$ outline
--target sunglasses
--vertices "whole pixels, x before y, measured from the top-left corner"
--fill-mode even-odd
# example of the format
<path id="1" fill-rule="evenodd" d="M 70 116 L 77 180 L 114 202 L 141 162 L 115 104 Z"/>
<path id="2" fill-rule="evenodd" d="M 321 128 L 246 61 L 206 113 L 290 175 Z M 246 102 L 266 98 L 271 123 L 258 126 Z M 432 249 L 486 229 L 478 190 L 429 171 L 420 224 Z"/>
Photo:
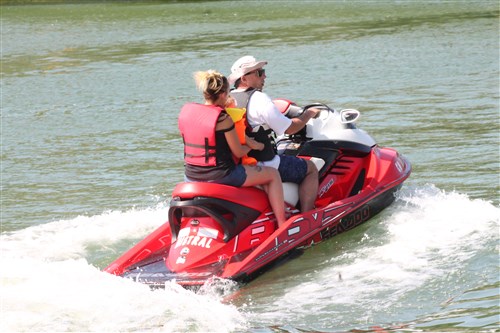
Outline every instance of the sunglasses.
<path id="1" fill-rule="evenodd" d="M 258 77 L 262 77 L 265 73 L 265 69 L 261 69 L 263 68 L 259 69 L 255 71 L 250 72 L 246 74 L 245 75 L 245 76 L 248 75 L 255 73 L 256 73 Z"/>

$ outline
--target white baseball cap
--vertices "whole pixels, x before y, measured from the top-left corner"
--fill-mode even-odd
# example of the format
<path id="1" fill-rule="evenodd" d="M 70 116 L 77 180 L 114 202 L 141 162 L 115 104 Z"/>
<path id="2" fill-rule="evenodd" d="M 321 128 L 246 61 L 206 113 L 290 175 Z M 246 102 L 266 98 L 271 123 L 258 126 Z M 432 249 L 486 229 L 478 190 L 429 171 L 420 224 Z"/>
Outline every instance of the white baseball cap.
<path id="1" fill-rule="evenodd" d="M 252 56 L 248 55 L 240 58 L 232 65 L 231 69 L 231 73 L 228 78 L 229 83 L 232 85 L 240 78 L 245 75 L 253 71 L 261 68 L 267 64 L 267 61 L 258 61 Z"/>

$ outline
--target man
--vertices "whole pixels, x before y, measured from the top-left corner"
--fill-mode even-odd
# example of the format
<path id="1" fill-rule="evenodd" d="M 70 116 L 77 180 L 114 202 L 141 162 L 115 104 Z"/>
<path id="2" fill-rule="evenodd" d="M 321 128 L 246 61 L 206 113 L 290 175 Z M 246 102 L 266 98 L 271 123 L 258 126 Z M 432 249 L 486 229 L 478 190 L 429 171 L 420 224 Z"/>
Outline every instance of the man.
<path id="1" fill-rule="evenodd" d="M 269 96 L 262 92 L 265 83 L 266 75 L 263 67 L 268 63 L 264 61 L 258 61 L 252 56 L 244 56 L 236 61 L 231 68 L 231 73 L 228 78 L 230 84 L 234 85 L 235 89 L 231 91 L 231 96 L 235 99 L 237 107 L 247 108 L 247 121 L 252 130 L 248 135 L 252 137 L 257 141 L 264 143 L 265 149 L 252 156 L 258 160 L 260 164 L 277 168 L 279 172 L 283 182 L 293 182 L 299 184 L 299 198 L 302 212 L 314 209 L 314 205 L 318 190 L 318 171 L 316 167 L 311 161 L 293 156 L 283 155 L 277 155 L 274 141 L 271 135 L 271 131 L 279 136 L 285 134 L 293 134 L 301 130 L 311 118 L 316 117 L 321 110 L 310 108 L 299 117 L 292 119 L 286 117 L 276 107 Z"/>

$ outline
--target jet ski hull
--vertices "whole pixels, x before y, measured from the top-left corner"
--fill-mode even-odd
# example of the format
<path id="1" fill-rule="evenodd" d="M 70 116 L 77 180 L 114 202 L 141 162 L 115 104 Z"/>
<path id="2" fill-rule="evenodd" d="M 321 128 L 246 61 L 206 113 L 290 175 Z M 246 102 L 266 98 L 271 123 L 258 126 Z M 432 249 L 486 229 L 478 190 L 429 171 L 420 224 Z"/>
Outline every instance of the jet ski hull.
<path id="1" fill-rule="evenodd" d="M 166 281 L 173 281 L 184 286 L 199 286 L 215 278 L 229 279 L 244 282 L 249 281 L 295 250 L 303 249 L 354 228 L 367 221 L 394 202 L 395 195 L 411 172 L 411 164 L 393 149 L 375 146 L 370 148 L 357 145 L 343 145 L 336 142 L 337 151 L 328 145 L 326 151 L 332 151 L 334 156 L 329 159 L 322 150 L 319 154 L 330 163 L 320 170 L 320 185 L 315 210 L 301 213 L 291 205 L 287 205 L 293 214 L 282 227 L 276 228 L 275 220 L 264 192 L 256 188 L 235 188 L 222 185 L 202 183 L 180 183 L 173 191 L 168 221 L 107 267 L 105 271 L 155 287 L 163 287 Z"/>

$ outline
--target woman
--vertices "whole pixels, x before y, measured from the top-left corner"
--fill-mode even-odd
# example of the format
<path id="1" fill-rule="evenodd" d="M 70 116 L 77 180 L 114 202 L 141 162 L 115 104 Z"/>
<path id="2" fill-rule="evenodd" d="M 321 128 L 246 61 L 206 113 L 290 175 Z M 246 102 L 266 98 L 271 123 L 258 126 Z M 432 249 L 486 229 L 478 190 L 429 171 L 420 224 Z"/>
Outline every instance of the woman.
<path id="1" fill-rule="evenodd" d="M 271 206 L 273 210 L 279 227 L 286 221 L 282 182 L 277 170 L 270 167 L 253 166 L 239 164 L 239 159 L 244 156 L 252 149 L 262 150 L 265 146 L 247 137 L 245 146 L 240 143 L 233 121 L 224 109 L 229 95 L 229 84 L 226 77 L 216 71 L 211 70 L 204 72 L 196 72 L 194 76 L 197 86 L 203 94 L 205 100 L 205 104 L 191 103 L 184 105 L 179 116 L 179 127 L 184 143 L 185 172 L 187 180 L 210 182 L 240 187 L 245 187 L 261 185 L 268 195 Z"/>

